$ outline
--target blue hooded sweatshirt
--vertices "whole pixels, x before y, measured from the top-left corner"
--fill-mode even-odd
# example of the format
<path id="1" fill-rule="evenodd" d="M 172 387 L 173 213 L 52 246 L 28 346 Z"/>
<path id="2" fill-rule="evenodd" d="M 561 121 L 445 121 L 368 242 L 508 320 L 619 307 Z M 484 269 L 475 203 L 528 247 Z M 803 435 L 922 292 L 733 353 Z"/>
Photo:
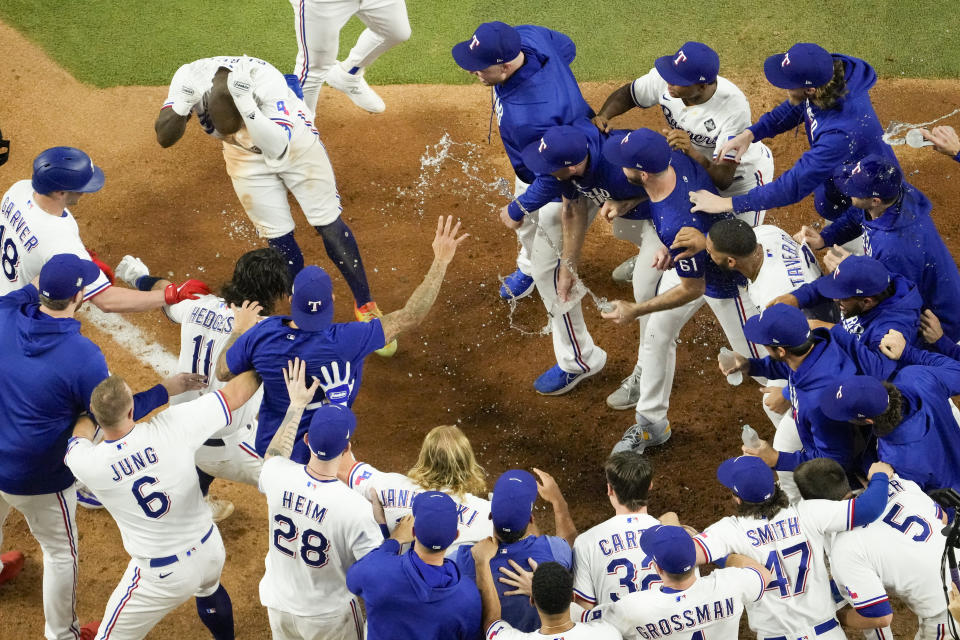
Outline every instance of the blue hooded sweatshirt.
<path id="1" fill-rule="evenodd" d="M 425 564 L 412 549 L 399 556 L 400 546 L 396 540 L 388 539 L 353 565 L 346 574 L 347 589 L 364 600 L 367 614 L 368 640 L 416 639 L 421 640 L 474 640 L 482 635 L 482 616 L 480 595 L 475 583 L 463 577 L 456 564 L 451 559 L 445 559 L 442 567 Z"/>
<path id="2" fill-rule="evenodd" d="M 750 129 L 758 141 L 789 131 L 803 122 L 810 147 L 790 169 L 768 184 L 756 187 L 745 194 L 733 197 L 733 209 L 738 213 L 771 209 L 796 203 L 814 191 L 817 211 L 825 218 L 834 220 L 851 204 L 833 185 L 832 176 L 837 167 L 848 162 L 854 162 L 872 153 L 880 154 L 899 166 L 891 146 L 882 140 L 884 131 L 870 100 L 869 91 L 877 80 L 875 71 L 866 61 L 834 53 L 834 59 L 843 61 L 847 93 L 832 109 L 822 110 L 807 100 L 796 106 L 787 101 L 763 115 Z"/>
<path id="3" fill-rule="evenodd" d="M 863 210 L 852 207 L 833 223 L 822 230 L 821 235 L 826 246 L 843 244 L 863 234 L 865 253 L 883 263 L 891 272 L 900 274 L 917 284 L 925 308 L 931 309 L 940 319 L 945 334 L 954 342 L 960 341 L 960 272 L 950 252 L 943 241 L 930 214 L 932 207 L 930 200 L 919 190 L 905 182 L 900 197 L 876 219 L 870 219 Z"/>

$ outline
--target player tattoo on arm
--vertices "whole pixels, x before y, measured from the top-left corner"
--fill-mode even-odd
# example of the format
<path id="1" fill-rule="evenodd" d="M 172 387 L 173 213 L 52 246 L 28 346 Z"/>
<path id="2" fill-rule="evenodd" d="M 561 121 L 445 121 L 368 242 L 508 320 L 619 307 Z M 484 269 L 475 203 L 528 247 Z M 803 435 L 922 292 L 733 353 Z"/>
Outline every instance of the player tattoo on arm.
<path id="1" fill-rule="evenodd" d="M 284 378 L 290 399 L 290 404 L 282 422 L 268 445 L 264 456 L 265 460 L 276 456 L 289 457 L 294 446 L 303 411 L 312 400 L 320 382 L 315 376 L 309 388 L 306 384 L 306 362 L 294 357 L 283 370 Z"/>

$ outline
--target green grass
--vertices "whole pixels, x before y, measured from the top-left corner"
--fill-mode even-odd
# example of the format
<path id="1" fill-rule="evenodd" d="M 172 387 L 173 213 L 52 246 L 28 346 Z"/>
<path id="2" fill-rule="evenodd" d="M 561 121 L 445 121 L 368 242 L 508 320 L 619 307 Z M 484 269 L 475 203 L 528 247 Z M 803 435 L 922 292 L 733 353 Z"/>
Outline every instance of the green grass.
<path id="1" fill-rule="evenodd" d="M 407 0 L 414 37 L 373 65 L 367 76 L 375 83 L 467 83 L 473 80 L 455 65 L 449 55 L 449 46 L 470 36 L 476 24 L 496 18 L 513 24 L 536 23 L 566 32 L 578 43 L 579 54 L 574 68 L 581 80 L 627 79 L 647 70 L 656 56 L 673 52 L 687 39 L 703 40 L 720 52 L 723 72 L 762 73 L 762 59 L 800 40 L 817 42 L 829 49 L 861 57 L 871 62 L 882 76 L 960 77 L 960 17 L 955 0 L 869 0 L 865 2 L 810 0 L 765 3 L 740 0 L 669 2 L 640 0 Z M 203 57 L 244 53 L 266 59 L 285 72 L 291 71 L 296 52 L 292 8 L 286 0 L 165 0 L 159 3 L 128 0 L 1 0 L 0 17 L 39 44 L 80 80 L 99 86 L 166 84 L 179 64 Z M 363 25 L 354 17 L 341 33 L 341 59 L 352 46 Z"/>

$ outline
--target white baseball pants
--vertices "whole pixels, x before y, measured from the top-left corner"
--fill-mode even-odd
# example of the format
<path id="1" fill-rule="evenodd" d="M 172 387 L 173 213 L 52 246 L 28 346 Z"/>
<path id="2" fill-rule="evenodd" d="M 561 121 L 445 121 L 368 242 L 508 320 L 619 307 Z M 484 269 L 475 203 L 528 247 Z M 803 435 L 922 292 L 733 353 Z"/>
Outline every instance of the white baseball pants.
<path id="1" fill-rule="evenodd" d="M 363 640 L 365 636 L 365 621 L 357 599 L 351 599 L 349 605 L 342 610 L 323 616 L 299 616 L 273 608 L 268 608 L 268 614 L 273 640 Z"/>
<path id="2" fill-rule="evenodd" d="M 76 519 L 77 500 L 75 486 L 53 494 L 19 495 L 0 492 L 0 547 L 2 547 L 2 527 L 11 507 L 17 509 L 24 517 L 32 534 L 41 547 L 43 559 L 43 608 L 45 620 L 44 637 L 48 640 L 75 640 L 80 637 L 80 630 L 75 610 L 78 566 Z"/>
<path id="3" fill-rule="evenodd" d="M 777 426 L 776 432 L 771 445 L 775 450 L 783 452 L 794 452 L 804 448 L 799 436 L 792 410 L 786 412 Z M 788 498 L 790 504 L 795 505 L 802 499 L 794 478 L 794 473 L 790 471 L 776 471 L 781 488 Z"/>
<path id="4" fill-rule="evenodd" d="M 317 99 L 328 70 L 337 61 L 340 31 L 354 14 L 367 26 L 342 64 L 346 68 L 367 67 L 386 51 L 410 38 L 411 30 L 404 0 L 290 0 L 294 10 L 298 52 L 294 72 L 300 80 L 304 95 L 304 101 L 310 110 L 315 112 Z"/>
<path id="5" fill-rule="evenodd" d="M 263 459 L 256 453 L 254 445 L 256 433 L 256 422 L 241 427 L 235 432 L 223 438 L 224 446 L 202 446 L 197 450 L 195 458 L 196 466 L 209 475 L 234 482 L 257 486 Z"/>

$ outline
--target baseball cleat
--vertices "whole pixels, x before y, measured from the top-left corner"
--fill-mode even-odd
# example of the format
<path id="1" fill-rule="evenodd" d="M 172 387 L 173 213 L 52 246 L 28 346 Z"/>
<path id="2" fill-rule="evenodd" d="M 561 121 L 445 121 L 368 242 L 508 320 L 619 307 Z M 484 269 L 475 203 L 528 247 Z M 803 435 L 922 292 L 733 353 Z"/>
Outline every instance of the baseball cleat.
<path id="1" fill-rule="evenodd" d="M 375 301 L 371 301 L 359 308 L 355 307 L 355 316 L 358 321 L 365 322 L 370 322 L 375 318 L 381 318 L 384 314 L 379 309 Z M 385 357 L 392 357 L 397 352 L 397 340 L 395 339 L 380 349 L 376 350 L 375 354 Z"/>
<path id="2" fill-rule="evenodd" d="M 136 287 L 137 280 L 141 277 L 149 275 L 149 269 L 139 258 L 129 255 L 125 255 L 117 266 L 115 270 L 116 277 L 132 287 Z"/>
<path id="3" fill-rule="evenodd" d="M 627 429 L 621 439 L 612 449 L 612 454 L 630 450 L 643 454 L 646 448 L 663 444 L 669 439 L 672 433 L 669 422 L 665 419 L 652 424 L 641 417 L 637 418 L 647 423 L 645 424 L 636 423 Z"/>
<path id="4" fill-rule="evenodd" d="M 205 499 L 211 510 L 212 518 L 215 523 L 218 523 L 227 518 L 234 512 L 235 508 L 233 503 L 229 500 L 213 498 L 208 495 Z"/>
<path id="5" fill-rule="evenodd" d="M 567 393 L 584 380 L 597 373 L 603 369 L 603 363 L 601 365 L 587 372 L 571 373 L 562 370 L 559 365 L 555 365 L 538 377 L 534 384 L 536 391 L 542 395 L 561 395 Z"/>
<path id="6" fill-rule="evenodd" d="M 91 510 L 103 509 L 104 508 L 102 504 L 91 491 L 87 490 L 88 489 L 77 488 L 77 500 L 79 505 Z"/>
<path id="7" fill-rule="evenodd" d="M 23 569 L 25 558 L 22 552 L 18 551 L 11 551 L 0 555 L 0 564 L 2 564 L 2 570 L 0 570 L 0 584 L 5 583 L 15 578 Z"/>
<path id="8" fill-rule="evenodd" d="M 344 93 L 359 107 L 371 113 L 382 113 L 385 109 L 385 103 L 374 90 L 372 90 L 364 78 L 364 69 L 360 69 L 354 74 L 347 73 L 337 61 L 328 71 L 324 81 L 331 87 Z"/>
<path id="9" fill-rule="evenodd" d="M 101 620 L 92 621 L 84 625 L 80 628 L 80 640 L 94 640 L 98 632 Z"/>
<path id="10" fill-rule="evenodd" d="M 632 282 L 633 274 L 638 256 L 634 255 L 614 269 L 612 273 L 612 278 L 615 282 L 622 283 L 628 283 Z"/>
<path id="11" fill-rule="evenodd" d="M 641 370 L 639 366 L 636 366 L 631 374 L 622 381 L 619 388 L 606 397 L 606 402 L 609 407 L 616 410 L 622 410 L 635 409 L 640 396 L 640 382 Z"/>
<path id="12" fill-rule="evenodd" d="M 506 300 L 523 298 L 531 294 L 534 288 L 534 281 L 532 277 L 518 269 L 503 279 L 503 283 L 499 290 L 500 297 Z"/>

